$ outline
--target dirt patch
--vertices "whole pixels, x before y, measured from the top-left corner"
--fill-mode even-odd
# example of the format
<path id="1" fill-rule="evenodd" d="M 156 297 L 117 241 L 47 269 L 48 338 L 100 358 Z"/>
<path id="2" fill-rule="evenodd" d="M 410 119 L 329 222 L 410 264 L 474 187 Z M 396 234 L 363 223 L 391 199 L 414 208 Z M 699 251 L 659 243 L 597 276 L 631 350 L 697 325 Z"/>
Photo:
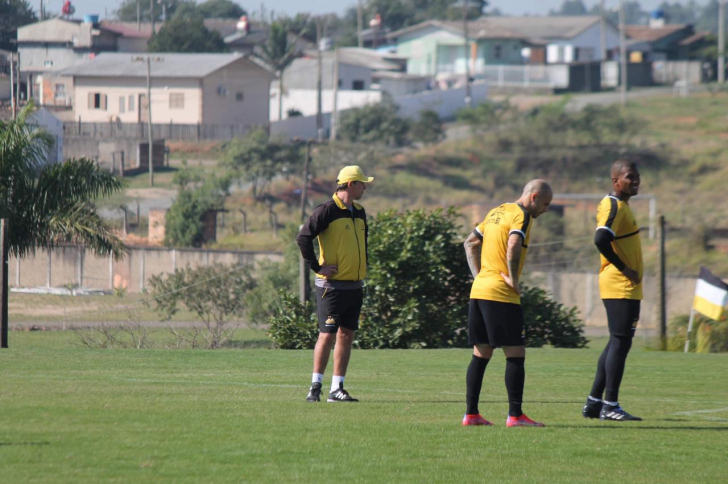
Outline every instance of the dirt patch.
<path id="1" fill-rule="evenodd" d="M 698 121 L 698 117 L 692 116 L 688 116 L 686 117 L 682 117 L 674 118 L 674 121 L 679 124 L 696 124 Z"/>

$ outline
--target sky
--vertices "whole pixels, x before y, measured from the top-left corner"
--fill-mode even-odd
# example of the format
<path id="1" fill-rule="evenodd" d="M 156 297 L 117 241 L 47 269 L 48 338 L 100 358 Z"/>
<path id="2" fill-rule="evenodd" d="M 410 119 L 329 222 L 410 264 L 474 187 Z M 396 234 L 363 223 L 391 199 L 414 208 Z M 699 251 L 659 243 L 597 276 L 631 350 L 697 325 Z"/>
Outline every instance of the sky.
<path id="1" fill-rule="evenodd" d="M 266 12 L 272 10 L 290 15 L 300 12 L 306 12 L 316 14 L 334 12 L 342 15 L 348 8 L 356 5 L 356 0 L 308 0 L 304 3 L 300 0 L 233 0 L 249 11 L 260 9 L 261 3 L 265 5 Z M 513 15 L 534 14 L 544 15 L 551 9 L 558 9 L 564 0 L 491 0 L 490 6 L 498 8 L 505 14 Z M 71 0 L 76 9 L 75 16 L 79 18 L 86 14 L 99 14 L 102 20 L 107 16 L 111 19 L 121 0 Z M 53 12 L 60 12 L 63 0 L 28 0 L 32 7 L 37 11 L 41 1 L 47 4 L 46 10 Z M 649 11 L 660 4 L 663 0 L 640 0 L 643 9 Z M 618 5 L 618 0 L 606 0 L 607 9 Z M 583 0 L 588 9 L 599 0 Z M 697 0 L 697 4 L 705 4 L 708 0 Z M 148 3 L 150 0 L 140 0 Z"/>

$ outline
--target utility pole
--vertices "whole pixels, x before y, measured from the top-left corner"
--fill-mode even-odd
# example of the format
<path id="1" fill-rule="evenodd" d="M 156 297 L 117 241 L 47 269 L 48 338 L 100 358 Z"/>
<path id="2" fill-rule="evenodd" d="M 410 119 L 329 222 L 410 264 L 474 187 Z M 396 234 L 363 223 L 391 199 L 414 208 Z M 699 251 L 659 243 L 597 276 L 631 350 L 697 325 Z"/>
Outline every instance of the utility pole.
<path id="1" fill-rule="evenodd" d="M 725 81 L 725 14 L 726 0 L 719 0 L 719 18 L 718 47 L 718 62 L 717 66 L 718 70 L 718 83 L 723 84 Z"/>
<path id="2" fill-rule="evenodd" d="M 10 78 L 11 100 L 11 106 L 12 118 L 15 119 L 17 112 L 17 107 L 15 97 L 15 85 L 14 62 L 14 53 L 10 52 Z"/>
<path id="3" fill-rule="evenodd" d="M 306 142 L 306 153 L 304 162 L 303 177 L 303 181 L 301 191 L 301 223 L 303 224 L 305 220 L 307 197 L 308 173 L 308 169 L 311 157 L 311 148 L 312 140 L 309 138 Z M 302 305 L 308 303 L 310 292 L 310 282 L 307 264 L 306 263 L 302 256 L 299 259 L 299 272 L 300 276 L 299 293 L 299 299 Z"/>
<path id="4" fill-rule="evenodd" d="M 2 260 L 0 264 L 0 282 L 1 286 L 0 293 L 0 348 L 8 348 L 8 331 L 9 327 L 8 314 L 8 294 L 9 296 L 8 283 L 8 219 L 2 219 L 0 222 L 0 256 Z"/>
<path id="5" fill-rule="evenodd" d="M 339 64 L 340 60 L 339 55 L 339 47 L 335 47 L 335 54 L 333 78 L 333 106 L 331 120 L 330 140 L 335 141 L 337 137 L 338 124 L 339 120 L 338 111 L 338 101 L 339 79 Z"/>
<path id="6" fill-rule="evenodd" d="M 44 13 L 44 4 L 43 6 L 44 0 L 40 0 L 39 13 L 40 21 L 43 21 L 45 16 Z"/>
<path id="7" fill-rule="evenodd" d="M 467 13 L 469 5 L 469 0 L 463 0 L 463 15 L 462 13 L 463 22 L 464 47 L 465 53 L 465 107 L 467 108 L 471 107 L 472 101 L 470 81 L 470 61 L 471 57 L 470 52 L 471 48 L 469 40 L 468 24 Z"/>
<path id="8" fill-rule="evenodd" d="M 131 58 L 133 61 L 146 62 L 147 97 L 146 95 L 148 118 L 148 146 L 149 178 L 150 186 L 154 186 L 153 155 L 153 132 L 152 113 L 151 90 L 151 61 L 158 62 L 164 61 L 162 57 L 153 57 L 149 55 L 144 56 L 139 56 Z"/>
<path id="9" fill-rule="evenodd" d="M 155 33 L 154 16 L 154 0 L 150 0 L 150 12 L 151 32 L 151 37 L 153 37 Z"/>
<path id="10" fill-rule="evenodd" d="M 137 14 L 137 31 L 140 31 L 141 11 L 140 2 L 142 0 L 136 0 Z"/>
<path id="11" fill-rule="evenodd" d="M 323 52 L 321 47 L 323 35 L 323 26 L 321 17 L 316 17 L 317 37 L 317 112 L 316 116 L 317 138 L 319 142 L 323 141 L 323 126 L 322 103 L 322 60 Z"/>
<path id="12" fill-rule="evenodd" d="M 626 106 L 627 98 L 627 54 L 625 32 L 625 17 L 623 0 L 619 0 L 619 29 L 620 51 L 620 81 L 621 103 L 622 106 Z"/>
<path id="13" fill-rule="evenodd" d="M 601 51 L 601 58 L 602 64 L 607 61 L 608 56 L 607 51 L 606 25 L 605 13 L 604 9 L 605 5 L 605 0 L 600 0 L 600 29 Z"/>
<path id="14" fill-rule="evenodd" d="M 359 48 L 363 48 L 363 39 L 362 32 L 363 16 L 361 0 L 357 0 L 357 24 L 358 46 Z"/>

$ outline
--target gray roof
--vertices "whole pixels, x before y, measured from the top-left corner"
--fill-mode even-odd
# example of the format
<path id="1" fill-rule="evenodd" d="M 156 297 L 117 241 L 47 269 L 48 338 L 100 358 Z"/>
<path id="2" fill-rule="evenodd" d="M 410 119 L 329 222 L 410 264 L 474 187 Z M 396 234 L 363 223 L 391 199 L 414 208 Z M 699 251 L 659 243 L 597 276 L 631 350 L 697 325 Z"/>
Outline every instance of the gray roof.
<path id="1" fill-rule="evenodd" d="M 528 38 L 545 39 L 570 39 L 580 34 L 591 26 L 600 22 L 599 16 L 552 16 L 534 17 L 484 17 L 475 21 L 474 23 L 480 22 L 485 19 L 487 23 L 492 23 L 510 31 Z"/>
<path id="2" fill-rule="evenodd" d="M 146 77 L 146 63 L 133 60 L 148 55 L 162 59 L 152 63 L 152 75 L 156 77 L 179 78 L 204 78 L 216 71 L 242 59 L 246 60 L 254 68 L 267 70 L 247 57 L 239 54 L 221 54 L 215 53 L 193 54 L 159 53 L 146 53 L 142 54 L 130 53 L 100 53 L 93 59 L 78 65 L 59 71 L 60 75 L 83 77 Z"/>
<path id="3" fill-rule="evenodd" d="M 519 17 L 491 17 L 485 16 L 468 22 L 468 31 L 470 39 L 571 39 L 601 20 L 597 16 L 557 16 L 531 17 L 527 16 Z M 427 21 L 389 34 L 387 38 L 396 38 L 429 27 L 440 28 L 463 36 L 463 29 L 462 22 L 456 21 Z"/>

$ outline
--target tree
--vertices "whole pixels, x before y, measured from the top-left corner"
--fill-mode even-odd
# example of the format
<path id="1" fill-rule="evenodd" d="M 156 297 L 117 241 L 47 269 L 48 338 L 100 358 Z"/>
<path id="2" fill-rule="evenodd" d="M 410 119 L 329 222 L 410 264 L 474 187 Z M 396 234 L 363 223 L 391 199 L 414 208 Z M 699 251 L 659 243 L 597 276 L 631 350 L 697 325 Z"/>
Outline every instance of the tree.
<path id="1" fill-rule="evenodd" d="M 146 48 L 150 52 L 181 52 L 190 53 L 225 52 L 227 48 L 219 32 L 209 30 L 205 27 L 203 18 L 193 6 L 183 5 L 177 11 L 170 21 L 166 22 L 155 36 L 151 40 Z"/>
<path id="2" fill-rule="evenodd" d="M 155 304 L 155 309 L 161 316 L 163 321 L 168 321 L 174 316 L 182 305 L 197 315 L 204 325 L 204 330 L 194 327 L 185 332 L 173 330 L 179 340 L 185 341 L 196 347 L 200 338 L 204 339 L 209 349 L 217 349 L 224 345 L 232 336 L 238 324 L 230 325 L 231 318 L 243 318 L 246 314 L 246 300 L 248 293 L 257 286 L 251 273 L 252 266 L 227 266 L 217 263 L 209 266 L 189 267 L 175 270 L 174 274 L 154 275 L 149 280 L 150 294 Z"/>
<path id="3" fill-rule="evenodd" d="M 122 190 L 124 185 L 121 180 L 102 170 L 90 159 L 72 159 L 52 165 L 44 165 L 45 157 L 53 145 L 53 139 L 45 132 L 29 124 L 27 119 L 34 107 L 31 101 L 20 112 L 16 120 L 0 122 L 0 218 L 9 219 L 9 249 L 12 254 L 19 257 L 34 251 L 36 247 L 52 248 L 59 244 L 70 242 L 86 246 L 99 255 L 113 254 L 118 260 L 124 255 L 125 249 L 122 242 L 111 230 L 95 210 L 94 200 L 111 195 Z"/>
<path id="4" fill-rule="evenodd" d="M 279 87 L 278 120 L 282 119 L 282 108 L 283 104 L 282 100 L 284 91 L 283 78 L 283 72 L 295 59 L 297 54 L 295 42 L 289 42 L 288 33 L 282 24 L 278 22 L 273 22 L 270 26 L 268 39 L 261 47 L 260 52 L 256 55 L 264 62 L 278 75 Z"/>
<path id="5" fill-rule="evenodd" d="M 16 49 L 12 41 L 16 39 L 18 26 L 19 27 L 38 21 L 36 16 L 27 0 L 0 0 L 0 48 L 5 49 Z"/>
<path id="6" fill-rule="evenodd" d="M 339 134 L 342 140 L 361 143 L 379 145 L 386 144 L 392 146 L 402 146 L 406 144 L 410 123 L 397 115 L 397 107 L 391 102 L 386 100 L 381 103 L 350 109 L 342 114 L 339 130 Z"/>
<path id="7" fill-rule="evenodd" d="M 694 0 L 691 0 L 685 4 L 676 2 L 670 3 L 664 0 L 656 9 L 661 10 L 665 13 L 666 24 L 694 24 L 699 14 L 701 7 L 696 4 Z"/>
<path id="8" fill-rule="evenodd" d="M 236 19 L 247 14 L 245 10 L 242 7 L 230 0 L 208 0 L 198 5 L 197 10 L 204 18 L 232 18 Z"/>
<path id="9" fill-rule="evenodd" d="M 115 13 L 118 19 L 122 21 L 137 22 L 137 0 L 123 0 Z M 171 18 L 182 5 L 186 5 L 195 7 L 195 0 L 165 0 L 167 19 Z M 149 0 L 142 0 L 139 2 L 140 12 L 140 20 L 143 22 L 150 22 L 150 4 Z M 153 6 L 154 20 L 156 22 L 161 20 L 163 11 L 163 4 L 155 0 Z"/>
<path id="10" fill-rule="evenodd" d="M 576 16 L 587 15 L 587 10 L 582 0 L 564 0 L 559 10 L 550 10 L 549 15 L 554 16 Z"/>
<path id="11" fill-rule="evenodd" d="M 230 178 L 228 174 L 218 176 L 214 174 L 208 175 L 201 171 L 186 168 L 175 174 L 174 182 L 178 189 L 178 194 L 165 219 L 165 245 L 180 247 L 200 247 L 203 242 L 203 228 L 201 218 L 207 210 L 221 208 L 229 194 Z"/>
<path id="12" fill-rule="evenodd" d="M 223 152 L 221 165 L 232 172 L 232 177 L 250 184 L 253 196 L 259 198 L 276 175 L 287 172 L 298 163 L 301 158 L 298 148 L 276 139 L 269 139 L 267 133 L 262 127 L 251 132 L 244 138 L 237 138 L 228 143 Z"/>

